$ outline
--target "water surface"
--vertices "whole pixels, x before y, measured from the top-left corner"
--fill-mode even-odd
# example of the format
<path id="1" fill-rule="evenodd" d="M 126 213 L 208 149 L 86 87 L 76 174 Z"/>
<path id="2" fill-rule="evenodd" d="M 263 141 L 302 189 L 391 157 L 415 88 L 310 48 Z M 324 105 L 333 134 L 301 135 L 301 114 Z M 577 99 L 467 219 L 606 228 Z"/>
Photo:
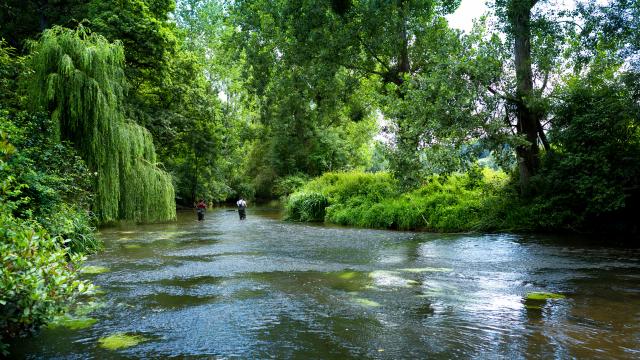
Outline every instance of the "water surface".
<path id="1" fill-rule="evenodd" d="M 276 211 L 249 209 L 247 221 L 239 222 L 237 212 L 220 209 L 207 213 L 204 222 L 195 222 L 195 213 L 180 213 L 177 223 L 112 228 L 101 231 L 107 250 L 89 259 L 88 265 L 108 267 L 108 272 L 87 276 L 105 292 L 90 300 L 105 305 L 90 314 L 99 321 L 85 329 L 52 328 L 14 344 L 12 357 L 76 359 L 93 358 L 316 358 L 337 359 L 360 358 L 398 359 L 403 358 L 561 358 L 640 358 L 640 250 L 584 245 L 575 240 L 535 236 L 505 235 L 450 235 L 343 228 L 281 222 Z M 99 338 L 120 333 L 143 336 L 147 341 L 118 351 L 100 348 Z M 539 302 L 525 301 L 526 294 L 535 291 L 563 294 L 566 298 Z"/>

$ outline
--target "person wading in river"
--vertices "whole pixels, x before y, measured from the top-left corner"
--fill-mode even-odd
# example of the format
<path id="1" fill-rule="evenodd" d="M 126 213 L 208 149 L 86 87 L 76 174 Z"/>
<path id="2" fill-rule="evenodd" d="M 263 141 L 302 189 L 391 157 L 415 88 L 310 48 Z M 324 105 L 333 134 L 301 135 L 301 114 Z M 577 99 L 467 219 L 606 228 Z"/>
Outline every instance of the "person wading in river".
<path id="1" fill-rule="evenodd" d="M 237 202 L 238 209 L 240 220 L 242 220 L 246 219 L 246 209 L 247 205 L 245 200 L 241 197 L 240 198 Z"/>
<path id="2" fill-rule="evenodd" d="M 205 202 L 204 199 L 201 199 L 199 203 L 197 205 L 197 211 L 198 221 L 203 221 L 204 219 L 204 215 L 206 208 L 207 207 Z"/>

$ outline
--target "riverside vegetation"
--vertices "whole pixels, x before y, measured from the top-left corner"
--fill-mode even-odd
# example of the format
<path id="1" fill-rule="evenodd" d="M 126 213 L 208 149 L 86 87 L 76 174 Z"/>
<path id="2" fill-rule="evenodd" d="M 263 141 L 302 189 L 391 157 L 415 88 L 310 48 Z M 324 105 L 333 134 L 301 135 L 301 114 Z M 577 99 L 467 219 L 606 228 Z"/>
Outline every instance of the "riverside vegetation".
<path id="1" fill-rule="evenodd" d="M 83 257 L 102 248 L 94 229 L 122 221 L 146 223 L 174 220 L 177 205 L 190 206 L 200 197 L 212 202 L 229 202 L 240 196 L 260 201 L 284 196 L 287 218 L 296 221 L 320 221 L 365 227 L 438 231 L 528 231 L 609 232 L 637 240 L 640 204 L 640 8 L 633 0 L 579 1 L 576 9 L 566 10 L 555 0 L 496 0 L 468 33 L 451 28 L 445 18 L 461 5 L 457 0 L 311 2 L 254 0 L 228 2 L 212 0 L 82 0 L 57 3 L 27 0 L 4 5 L 0 10 L 0 348 L 6 354 L 8 340 L 33 331 L 64 311 L 91 286 L 77 275 Z"/>

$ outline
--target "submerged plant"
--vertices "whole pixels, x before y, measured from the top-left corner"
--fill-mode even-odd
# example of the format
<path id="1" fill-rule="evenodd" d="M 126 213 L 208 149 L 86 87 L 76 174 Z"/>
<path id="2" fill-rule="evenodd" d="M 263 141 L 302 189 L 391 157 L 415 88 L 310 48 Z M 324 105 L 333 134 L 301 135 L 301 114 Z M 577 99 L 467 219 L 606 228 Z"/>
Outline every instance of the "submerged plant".
<path id="1" fill-rule="evenodd" d="M 101 266 L 85 266 L 80 269 L 80 273 L 87 274 L 101 274 L 109 271 L 109 269 L 105 267 Z"/>
<path id="2" fill-rule="evenodd" d="M 83 329 L 93 326 L 97 321 L 97 319 L 88 317 L 75 317 L 68 315 L 64 315 L 54 319 L 49 325 L 49 328 L 64 327 L 72 330 L 76 330 Z"/>
<path id="3" fill-rule="evenodd" d="M 544 292 L 531 292 L 526 294 L 525 299 L 528 300 L 539 301 L 543 301 L 551 299 L 564 299 L 567 297 L 561 294 L 560 294 Z"/>
<path id="4" fill-rule="evenodd" d="M 116 350 L 131 347 L 137 345 L 142 342 L 148 341 L 148 339 L 140 335 L 130 335 L 122 333 L 117 333 L 112 335 L 101 338 L 98 340 L 100 347 L 110 350 Z"/>

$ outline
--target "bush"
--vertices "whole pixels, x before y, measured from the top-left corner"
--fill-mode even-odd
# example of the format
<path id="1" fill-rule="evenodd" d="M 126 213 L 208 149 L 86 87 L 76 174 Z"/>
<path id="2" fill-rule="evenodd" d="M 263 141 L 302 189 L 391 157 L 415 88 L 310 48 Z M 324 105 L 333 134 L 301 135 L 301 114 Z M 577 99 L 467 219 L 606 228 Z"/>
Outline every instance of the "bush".
<path id="1" fill-rule="evenodd" d="M 321 193 L 327 197 L 331 203 L 345 203 L 349 200 L 358 198 L 361 203 L 381 201 L 383 199 L 395 196 L 400 193 L 398 183 L 390 174 L 385 172 L 373 173 L 368 173 L 357 171 L 350 172 L 328 172 L 306 184 L 301 190 L 304 191 L 313 191 Z"/>
<path id="2" fill-rule="evenodd" d="M 9 354 L 6 340 L 35 330 L 55 316 L 63 312 L 75 297 L 91 289 L 89 283 L 77 279 L 74 268 L 81 259 L 79 255 L 70 254 L 97 250 L 100 244 L 93 235 L 90 215 L 85 209 L 91 201 L 90 185 L 94 180 L 84 163 L 69 144 L 59 143 L 54 135 L 55 126 L 48 116 L 13 109 L 7 111 L 0 108 L 0 356 Z M 11 62 L 0 43 L 0 106 L 15 105 L 19 102 L 12 85 L 16 82 L 4 76 Z M 15 74 L 21 72 L 16 68 L 9 72 Z"/>
<path id="3" fill-rule="evenodd" d="M 4 211 L 0 211 L 0 349 L 4 354 L 8 354 L 5 340 L 36 330 L 55 316 L 65 311 L 69 303 L 78 295 L 89 290 L 90 286 L 87 282 L 78 280 L 73 269 L 80 259 L 79 256 L 70 256 L 63 246 L 61 238 L 53 238 L 41 227 L 36 223 L 13 218 Z"/>
<path id="4" fill-rule="evenodd" d="M 289 198 L 286 207 L 286 215 L 287 219 L 295 221 L 314 222 L 324 221 L 325 215 L 325 209 L 328 204 L 327 198 L 322 194 L 314 192 L 301 192 L 293 195 Z"/>
<path id="5" fill-rule="evenodd" d="M 324 221 L 338 224 L 374 228 L 398 229 L 402 230 L 419 229 L 435 231 L 464 231 L 498 229 L 504 225 L 501 218 L 491 215 L 496 211 L 491 207 L 499 205 L 498 209 L 504 209 L 505 205 L 497 201 L 505 194 L 509 180 L 506 174 L 488 169 L 476 169 L 468 174 L 455 174 L 448 176 L 433 176 L 421 187 L 408 193 L 400 193 L 397 182 L 385 173 L 370 174 L 358 172 L 344 173 L 328 173 L 311 181 L 290 197 L 286 207 L 289 220 L 311 221 L 301 215 L 305 202 L 315 196 L 322 195 L 326 200 L 326 209 L 314 208 L 314 221 L 320 221 L 320 215 L 324 214 Z M 319 201 L 316 206 L 323 204 Z"/>
<path id="6" fill-rule="evenodd" d="M 52 206 L 45 216 L 40 216 L 37 219 L 49 233 L 64 239 L 65 244 L 71 253 L 87 254 L 96 252 L 102 249 L 103 244 L 95 235 L 95 228 L 91 224 L 96 221 L 89 212 L 76 206 L 65 203 L 57 203 Z"/>
<path id="7" fill-rule="evenodd" d="M 37 221 L 51 236 L 64 238 L 66 246 L 70 247 L 71 252 L 88 253 L 97 251 L 101 247 L 101 243 L 94 235 L 94 231 L 92 214 L 86 210 L 91 202 L 91 194 L 89 190 L 94 177 L 69 143 L 57 143 L 52 139 L 51 130 L 53 125 L 49 119 L 38 114 L 19 113 L 10 118 L 5 114 L 0 113 L 0 131 L 2 143 L 0 147 L 0 178 L 5 179 L 0 194 L 0 201 L 6 211 L 16 218 Z"/>
<path id="8" fill-rule="evenodd" d="M 556 115 L 550 136 L 554 139 L 555 149 L 544 157 L 541 170 L 534 183 L 538 191 L 538 197 L 532 201 L 544 210 L 542 226 L 561 227 L 591 231 L 638 233 L 637 214 L 640 209 L 640 105 L 630 88 L 609 73 L 595 74 L 570 81 L 562 93 L 562 100 L 555 109 Z"/>

